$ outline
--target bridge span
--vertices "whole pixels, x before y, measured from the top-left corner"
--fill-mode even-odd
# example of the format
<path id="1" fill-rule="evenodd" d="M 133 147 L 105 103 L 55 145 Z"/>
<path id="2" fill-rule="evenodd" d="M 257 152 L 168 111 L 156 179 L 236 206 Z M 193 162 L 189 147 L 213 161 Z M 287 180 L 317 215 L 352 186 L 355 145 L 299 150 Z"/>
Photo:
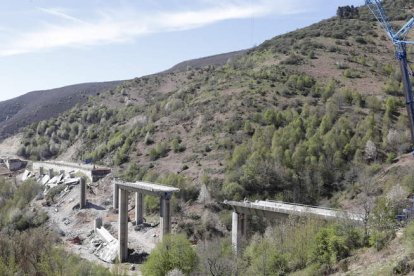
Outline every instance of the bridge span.
<path id="1" fill-rule="evenodd" d="M 224 200 L 224 204 L 229 205 L 233 208 L 232 223 L 232 245 L 236 252 L 238 252 L 240 248 L 240 242 L 242 238 L 246 236 L 247 230 L 247 215 L 255 215 L 269 219 L 275 219 L 284 218 L 290 216 L 312 216 L 320 219 L 329 220 L 345 220 L 352 221 L 358 224 L 362 224 L 365 218 L 363 214 L 354 213 L 335 209 L 297 204 L 288 203 L 276 201 L 261 201 L 257 200 L 252 202 L 246 200 L 241 202 Z"/>

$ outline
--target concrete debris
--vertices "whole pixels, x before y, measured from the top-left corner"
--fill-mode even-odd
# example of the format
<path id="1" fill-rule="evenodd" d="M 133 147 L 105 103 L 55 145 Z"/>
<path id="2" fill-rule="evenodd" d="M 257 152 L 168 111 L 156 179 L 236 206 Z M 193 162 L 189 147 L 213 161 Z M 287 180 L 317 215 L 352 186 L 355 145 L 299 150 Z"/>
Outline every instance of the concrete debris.
<path id="1" fill-rule="evenodd" d="M 79 184 L 80 182 L 80 177 L 74 177 L 73 173 L 70 173 L 66 175 L 62 173 L 51 178 L 49 174 L 39 175 L 37 175 L 33 172 L 26 170 L 23 175 L 22 177 L 23 181 L 31 177 L 36 177 L 38 182 L 45 187 L 44 190 L 43 194 L 46 196 L 50 189 L 51 189 L 58 186 L 59 185 L 65 185 L 67 186 L 61 196 L 61 197 L 67 194 L 73 186 Z"/>
<path id="2" fill-rule="evenodd" d="M 49 175 L 44 175 L 41 180 L 42 181 L 40 181 L 42 185 L 46 185 L 49 181 L 50 179 Z"/>
<path id="3" fill-rule="evenodd" d="M 26 170 L 25 170 L 22 176 L 22 181 L 26 181 L 28 179 L 32 177 L 34 177 L 34 173 L 33 175 L 30 171 Z"/>
<path id="4" fill-rule="evenodd" d="M 49 183 L 45 185 L 46 187 L 46 192 L 51 189 L 59 185 L 55 183 Z"/>
<path id="5" fill-rule="evenodd" d="M 89 190 L 87 190 L 89 205 L 84 210 L 80 210 L 79 200 L 80 184 L 80 178 L 75 176 L 70 171 L 51 178 L 49 176 L 50 171 L 43 168 L 43 170 L 23 174 L 26 177 L 34 177 L 38 182 L 43 184 L 43 190 L 40 195 L 45 195 L 49 192 L 51 196 L 45 197 L 45 201 L 33 203 L 42 208 L 48 214 L 51 225 L 56 225 L 56 231 L 61 238 L 65 241 L 65 246 L 70 252 L 74 252 L 91 261 L 102 263 L 106 263 L 106 267 L 115 262 L 119 257 L 119 249 L 120 245 L 116 236 L 119 233 L 117 210 L 112 208 L 113 192 L 112 182 L 113 178 L 109 176 L 95 183 L 91 183 L 90 186 L 95 193 L 95 195 Z M 157 229 L 151 228 L 149 223 L 142 224 L 143 228 L 140 232 L 133 231 L 134 224 L 130 223 L 127 226 L 129 229 L 130 242 L 128 244 L 130 250 L 133 249 L 137 252 L 135 255 L 129 254 L 128 260 L 135 260 L 130 263 L 140 263 L 145 260 L 146 252 L 150 252 L 158 240 L 152 237 L 153 233 L 157 232 Z M 97 218 L 105 219 L 104 223 L 95 224 Z M 56 168 L 53 173 L 58 173 L 62 171 Z M 59 187 L 52 190 L 49 187 Z M 135 271 L 139 270 L 135 264 Z M 126 270 L 132 269 L 129 265 Z M 154 226 L 159 224 L 158 221 Z"/>
<path id="6" fill-rule="evenodd" d="M 113 237 L 104 227 L 96 228 L 96 232 L 100 237 L 102 240 L 101 239 L 101 243 L 98 247 L 95 252 L 95 255 L 102 260 L 108 263 L 113 263 L 116 259 L 118 256 L 118 249 L 119 245 L 118 240 Z M 97 243 L 97 240 L 93 242 Z"/>
<path id="7" fill-rule="evenodd" d="M 92 238 L 91 243 L 94 247 L 99 247 L 102 243 L 103 245 L 103 241 L 100 239 L 95 239 L 97 238 L 93 239 Z"/>
<path id="8" fill-rule="evenodd" d="M 111 243 L 112 242 L 117 240 L 110 234 L 108 230 L 107 230 L 103 227 L 101 227 L 96 229 L 96 233 L 107 243 Z"/>
<path id="9" fill-rule="evenodd" d="M 80 178 L 65 178 L 63 183 L 66 185 L 76 185 L 80 183 Z"/>
<path id="10" fill-rule="evenodd" d="M 95 254 L 97 257 L 105 262 L 109 263 L 113 263 L 116 259 L 118 256 L 118 246 L 119 248 L 118 241 L 116 240 L 114 240 L 110 243 L 103 243 L 99 246 L 95 252 Z"/>
<path id="11" fill-rule="evenodd" d="M 135 269 L 135 265 L 131 265 L 130 269 L 131 271 L 135 271 L 136 267 Z"/>
<path id="12" fill-rule="evenodd" d="M 63 174 L 61 174 L 56 176 L 55 176 L 51 179 L 49 180 L 48 184 L 61 184 L 61 183 L 63 179 Z"/>

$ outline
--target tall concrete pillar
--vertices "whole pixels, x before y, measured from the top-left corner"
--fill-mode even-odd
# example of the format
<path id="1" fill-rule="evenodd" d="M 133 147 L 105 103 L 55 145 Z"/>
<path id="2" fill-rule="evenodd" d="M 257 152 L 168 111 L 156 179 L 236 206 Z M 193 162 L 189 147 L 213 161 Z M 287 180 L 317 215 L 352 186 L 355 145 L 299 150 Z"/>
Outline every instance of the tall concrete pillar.
<path id="1" fill-rule="evenodd" d="M 122 262 L 126 261 L 128 256 L 128 191 L 123 189 L 119 189 L 119 220 L 118 218 L 119 224 L 118 238 L 119 244 L 119 260 Z"/>
<path id="2" fill-rule="evenodd" d="M 52 168 L 50 168 L 49 171 L 49 176 L 51 179 L 54 175 L 54 172 Z"/>
<path id="3" fill-rule="evenodd" d="M 114 209 L 118 209 L 118 205 L 119 193 L 119 187 L 114 181 L 113 188 L 113 207 Z"/>
<path id="4" fill-rule="evenodd" d="M 136 225 L 144 223 L 143 222 L 143 217 L 144 205 L 143 194 L 138 192 L 136 192 L 135 205 L 135 217 Z"/>
<path id="5" fill-rule="evenodd" d="M 81 177 L 80 182 L 80 209 L 82 209 L 86 207 L 86 183 L 85 178 Z"/>
<path id="6" fill-rule="evenodd" d="M 39 167 L 39 173 L 41 177 L 44 173 L 43 168 L 44 167 Z"/>
<path id="7" fill-rule="evenodd" d="M 94 226 L 94 231 L 96 232 L 97 229 L 101 228 L 103 224 L 102 217 L 98 217 L 95 219 Z"/>
<path id="8" fill-rule="evenodd" d="M 160 240 L 162 240 L 165 235 L 171 232 L 171 214 L 170 201 L 171 195 L 167 195 L 165 196 L 160 197 Z"/>
<path id="9" fill-rule="evenodd" d="M 241 242 L 242 238 L 246 236 L 247 232 L 247 222 L 246 215 L 244 214 L 240 214 L 236 212 L 232 212 L 232 245 L 235 253 L 239 254 L 241 247 Z"/>

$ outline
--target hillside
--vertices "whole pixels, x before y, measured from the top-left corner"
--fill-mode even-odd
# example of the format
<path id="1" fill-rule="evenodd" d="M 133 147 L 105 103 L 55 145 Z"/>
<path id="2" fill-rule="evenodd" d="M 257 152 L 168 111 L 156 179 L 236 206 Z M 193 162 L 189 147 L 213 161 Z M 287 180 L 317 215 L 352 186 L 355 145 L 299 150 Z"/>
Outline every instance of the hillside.
<path id="1" fill-rule="evenodd" d="M 94 97 L 106 91 L 113 89 L 123 81 L 114 81 L 110 82 L 77 84 L 54 89 L 37 91 L 30 92 L 18 97 L 6 101 L 0 102 L 0 140 L 15 134 L 22 128 L 34 123 L 51 118 L 55 117 L 70 109 L 79 103 L 82 104 L 86 102 L 90 96 Z M 228 60 L 239 56 L 246 52 L 246 50 L 239 51 L 211 56 L 182 62 L 165 71 L 164 73 L 184 71 L 189 67 L 194 68 L 201 68 L 207 66 L 217 66 L 224 65 Z"/>
<path id="2" fill-rule="evenodd" d="M 119 81 L 112 81 L 114 82 L 92 83 L 79 84 L 48 90 L 34 91 L 10 100 L 0 102 L 0 140 L 8 137 L 16 133 L 22 128 L 34 123 L 54 117 L 72 108 L 78 103 L 83 103 L 91 96 L 95 96 L 105 91 L 113 88 L 121 82 Z"/>
<path id="3" fill-rule="evenodd" d="M 58 159 L 91 162 L 113 167 L 114 176 L 127 181 L 143 180 L 176 186 L 181 189 L 174 205 L 179 217 L 175 231 L 185 233 L 194 242 L 229 235 L 221 226 L 230 227 L 230 213 L 219 202 L 225 199 L 242 200 L 268 199 L 356 210 L 370 215 L 368 228 L 355 230 L 343 225 L 317 227 L 311 222 L 296 221 L 278 228 L 266 229 L 266 223 L 252 219 L 252 232 L 258 233 L 251 239 L 243 256 L 247 270 L 254 276 L 262 265 L 257 254 L 265 258 L 262 247 L 274 248 L 275 262 L 288 273 L 312 269 L 314 275 L 340 272 L 342 259 L 353 262 L 349 269 L 359 274 L 365 263 L 352 259 L 352 255 L 372 257 L 371 267 L 382 255 L 384 247 L 398 259 L 410 254 L 409 248 L 400 248 L 400 233 L 394 241 L 397 225 L 395 215 L 407 206 L 407 196 L 414 192 L 414 176 L 409 168 L 412 164 L 410 134 L 401 85 L 401 76 L 391 44 L 366 7 L 360 7 L 359 12 L 346 17 L 333 17 L 302 29 L 273 38 L 250 50 L 182 63 L 162 73 L 126 81 L 53 118 L 30 125 L 23 130 L 18 155 L 33 160 Z M 394 25 L 402 25 L 412 12 L 414 1 L 384 1 Z M 150 213 L 157 209 L 158 202 L 146 197 L 145 208 Z M 334 245 L 315 249 L 311 243 L 326 242 Z M 289 241 L 275 239 L 281 232 Z M 410 60 L 414 59 L 414 51 L 409 47 Z M 198 204 L 207 198 L 212 200 L 207 204 Z M 393 258 L 389 263 L 391 270 L 395 267 Z"/>
<path id="4" fill-rule="evenodd" d="M 114 89 L 95 97 L 87 103 L 51 120 L 42 122 L 26 129 L 20 154 L 27 158 L 44 159 L 57 157 L 69 150 L 72 154 L 63 156 L 76 160 L 92 159 L 96 162 L 116 167 L 119 174 L 129 178 L 152 178 L 170 173 L 179 173 L 192 179 L 192 183 L 201 183 L 203 179 L 214 179 L 214 194 L 224 196 L 229 188 L 233 197 L 253 196 L 261 189 L 250 183 L 266 183 L 266 193 L 259 196 L 311 203 L 316 203 L 347 186 L 346 174 L 354 164 L 368 165 L 373 161 L 386 162 L 409 150 L 409 139 L 397 65 L 394 60 L 391 45 L 366 9 L 361 9 L 358 18 L 342 19 L 332 18 L 303 29 L 274 38 L 220 66 L 209 65 L 204 67 L 149 76 L 126 81 Z M 315 195 L 303 199 L 297 193 L 299 182 Z M 373 145 L 373 153 L 367 152 L 367 147 Z"/>
<path id="5" fill-rule="evenodd" d="M 203 67 L 210 66 L 221 66 L 226 64 L 229 60 L 229 59 L 233 59 L 238 57 L 246 53 L 248 51 L 246 50 L 241 50 L 239 51 L 238 51 L 227 53 L 216 55 L 181 62 L 175 65 L 169 69 L 163 72 L 164 73 L 170 73 L 178 71 L 184 71 L 189 69 L 190 68 L 195 69 L 199 69 Z"/>

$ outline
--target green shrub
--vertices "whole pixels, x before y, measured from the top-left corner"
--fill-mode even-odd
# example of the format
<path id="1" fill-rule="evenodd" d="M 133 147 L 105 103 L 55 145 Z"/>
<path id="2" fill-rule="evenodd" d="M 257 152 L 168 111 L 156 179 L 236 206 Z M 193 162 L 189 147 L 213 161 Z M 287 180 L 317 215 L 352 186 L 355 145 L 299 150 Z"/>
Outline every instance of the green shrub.
<path id="1" fill-rule="evenodd" d="M 278 248 L 274 247 L 268 239 L 263 239 L 256 236 L 250 243 L 246 249 L 243 256 L 245 258 L 248 260 L 249 266 L 246 272 L 246 275 L 283 275 L 288 272 L 288 256 L 280 252 Z"/>
<path id="2" fill-rule="evenodd" d="M 105 267 L 94 264 L 68 252 L 62 248 L 55 247 L 53 243 L 57 237 L 45 228 L 41 227 L 20 232 L 18 231 L 7 233 L 3 232 L 0 236 L 0 247 L 2 248 L 0 256 L 0 275 L 43 275 L 47 276 L 58 275 L 66 276 L 75 275 L 112 275 Z"/>
<path id="3" fill-rule="evenodd" d="M 50 189 L 47 194 L 46 197 L 47 200 L 50 201 L 54 202 L 56 196 L 60 194 L 66 187 L 66 185 L 61 184 L 63 185 L 58 185 Z"/>
<path id="4" fill-rule="evenodd" d="M 390 79 L 392 80 L 387 81 L 387 82 L 383 88 L 383 91 L 387 94 L 397 96 L 401 96 L 402 92 L 402 87 L 401 89 L 400 84 L 398 81 L 394 80 Z"/>
<path id="5" fill-rule="evenodd" d="M 177 138 L 176 138 L 171 141 L 171 146 L 170 144 L 171 150 L 172 150 L 176 153 L 183 152 L 187 149 L 186 148 L 182 143 L 181 145 L 181 139 Z"/>
<path id="6" fill-rule="evenodd" d="M 244 188 L 239 184 L 234 182 L 229 182 L 231 183 L 226 183 L 223 185 L 222 192 L 224 198 L 230 200 L 239 200 L 243 199 L 245 192 Z"/>
<path id="7" fill-rule="evenodd" d="M 292 54 L 290 55 L 286 58 L 286 59 L 281 62 L 282 64 L 293 65 L 299 65 L 303 63 L 303 58 L 297 55 L 293 54 Z"/>
<path id="8" fill-rule="evenodd" d="M 153 161 L 163 157 L 167 156 L 168 153 L 170 149 L 166 143 L 159 143 L 161 144 L 157 144 L 154 148 L 152 148 L 149 153 L 150 160 L 152 160 Z"/>
<path id="9" fill-rule="evenodd" d="M 329 226 L 320 230 L 315 239 L 315 244 L 313 250 L 312 256 L 314 261 L 320 264 L 334 265 L 338 261 L 350 255 L 350 248 L 347 246 L 345 238 L 337 233 L 337 229 L 333 226 Z"/>
<path id="10" fill-rule="evenodd" d="M 171 173 L 157 179 L 159 183 L 175 187 L 180 189 L 180 191 L 176 193 L 175 192 L 175 196 L 185 201 L 189 201 L 189 200 L 193 201 L 196 200 L 199 194 L 199 189 L 191 182 L 183 176 L 178 174 Z"/>
<path id="11" fill-rule="evenodd" d="M 190 243 L 184 235 L 168 235 L 164 237 L 162 242 L 158 244 L 142 267 L 142 271 L 143 275 L 160 276 L 165 276 L 169 272 L 175 269 L 177 269 L 186 275 L 189 275 L 196 268 L 198 260 L 196 252 L 193 249 Z"/>
<path id="12" fill-rule="evenodd" d="M 413 249 L 414 251 L 414 221 L 412 221 L 405 227 L 404 232 L 404 238 L 406 242 L 410 245 L 412 251 Z"/>
<path id="13" fill-rule="evenodd" d="M 360 44 L 364 44 L 363 45 L 367 44 L 367 41 L 362 37 L 359 36 L 355 38 L 355 41 Z"/>
<path id="14" fill-rule="evenodd" d="M 347 69 L 343 73 L 346 78 L 354 79 L 352 78 L 360 78 L 360 73 L 357 71 L 353 69 L 349 69 L 351 68 Z"/>
<path id="15" fill-rule="evenodd" d="M 154 213 L 158 212 L 160 207 L 160 201 L 158 197 L 150 196 L 145 196 L 144 200 L 144 204 L 146 212 L 151 214 Z"/>
<path id="16" fill-rule="evenodd" d="M 396 219 L 395 221 L 396 210 L 391 201 L 384 197 L 380 197 L 375 200 L 375 205 L 370 215 L 369 221 L 370 227 L 371 225 L 370 245 L 375 247 L 378 250 L 380 250 L 386 246 L 395 236 Z"/>

